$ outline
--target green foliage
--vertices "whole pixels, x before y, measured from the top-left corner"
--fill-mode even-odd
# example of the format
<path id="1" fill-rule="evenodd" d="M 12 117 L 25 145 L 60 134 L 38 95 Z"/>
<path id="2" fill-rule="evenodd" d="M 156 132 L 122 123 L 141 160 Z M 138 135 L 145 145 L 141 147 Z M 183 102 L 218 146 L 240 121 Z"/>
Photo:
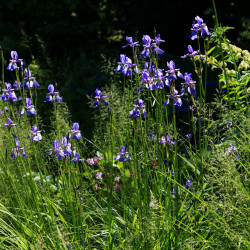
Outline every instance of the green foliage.
<path id="1" fill-rule="evenodd" d="M 18 125 L 9 129 L 4 126 L 0 126 L 0 248 L 7 249 L 205 249 L 248 249 L 250 245 L 249 231 L 250 193 L 249 147 L 250 119 L 248 98 L 249 92 L 249 53 L 234 46 L 226 39 L 225 34 L 229 27 L 220 27 L 215 29 L 208 48 L 206 39 L 204 44 L 205 61 L 200 60 L 200 54 L 193 62 L 197 80 L 197 96 L 182 95 L 184 112 L 170 101 L 169 105 L 163 106 L 170 91 L 168 87 L 161 89 L 139 91 L 142 82 L 139 74 L 133 72 L 131 77 L 114 72 L 115 62 L 102 55 L 103 63 L 97 66 L 93 62 L 88 62 L 89 51 L 70 55 L 73 50 L 66 52 L 69 60 L 61 61 L 55 56 L 56 67 L 51 65 L 49 72 L 43 71 L 40 62 L 33 60 L 29 67 L 33 74 L 37 74 L 43 83 L 40 93 L 31 89 L 17 93 L 23 98 L 31 95 L 38 114 L 34 116 L 22 115 L 18 114 L 23 103 L 11 103 L 0 100 L 1 109 L 0 124 L 6 123 L 7 118 L 11 117 Z M 68 10 L 65 23 L 57 21 L 58 33 L 51 34 L 55 27 L 48 25 L 50 20 L 57 17 L 54 3 L 42 4 L 46 11 L 43 30 L 48 32 L 50 39 L 70 27 L 71 21 L 80 27 L 78 17 L 79 2 L 64 1 Z M 52 73 L 51 69 L 66 67 L 64 71 L 57 71 L 55 76 L 65 80 L 57 82 L 56 89 L 64 92 L 64 102 L 43 102 L 48 83 L 52 83 L 44 75 Z M 87 1 L 83 6 L 91 8 L 103 21 L 109 13 L 111 19 L 118 23 L 118 13 L 124 12 L 108 7 L 117 5 L 105 0 L 96 5 Z M 101 100 L 98 110 L 93 107 L 94 99 L 92 94 L 85 95 L 83 91 L 86 86 L 82 84 L 82 73 L 84 77 L 84 83 L 90 85 L 98 79 L 103 96 L 107 96 L 108 107 Z M 208 75 L 207 64 L 218 70 L 219 89 L 207 98 L 206 86 Z M 81 116 L 85 123 L 81 132 L 83 139 L 77 141 L 68 135 L 77 116 Z M 62 140 L 66 135 L 70 144 L 66 148 L 75 151 L 73 156 L 57 157 L 65 148 L 53 146 L 54 140 Z M 15 141 L 14 132 L 17 136 L 28 157 L 19 156 L 15 159 L 10 157 Z M 27 138 L 29 131 L 35 123 L 42 132 L 43 140 L 37 142 Z M 142 98 L 145 105 L 137 118 L 130 117 L 130 111 L 135 108 L 135 103 L 138 98 Z M 108 42 L 121 40 L 123 32 L 113 34 L 111 30 L 105 37 Z M 158 69 L 158 59 L 162 65 L 166 64 L 164 58 L 157 58 L 155 53 L 151 53 L 149 60 Z M 93 22 L 91 27 L 86 26 L 86 37 L 92 29 L 99 29 L 103 24 Z M 171 88 L 179 90 L 182 80 L 171 81 Z M 102 68 L 102 76 L 91 76 L 97 67 Z M 77 151 L 84 161 L 74 162 L 73 158 Z M 9 3 L 10 10 L 21 1 L 14 0 Z M 127 156 L 125 161 L 115 160 L 116 155 Z M 44 54 L 47 64 L 51 63 L 51 56 Z M 45 45 L 45 37 L 39 37 L 39 43 Z M 11 77 L 22 76 L 13 70 Z M 137 66 L 142 70 L 145 58 Z M 141 115 L 144 107 L 147 112 L 147 116 Z M 32 1 L 29 6 L 35 5 L 37 1 Z M 75 80 L 74 88 L 68 89 Z M 103 34 L 99 31 L 98 35 L 103 39 Z M 193 134 L 191 138 L 187 137 L 187 133 Z M 60 13 L 65 7 L 59 6 Z M 122 153 L 121 144 L 126 148 Z M 143 58 L 134 56 L 138 61 Z M 52 156 L 45 157 L 50 151 Z M 51 43 L 52 48 L 58 44 Z M 73 100 L 73 104 L 65 104 Z M 79 103 L 84 100 L 86 104 Z"/>
<path id="2" fill-rule="evenodd" d="M 211 65 L 212 69 L 218 69 L 222 72 L 219 75 L 219 83 L 222 89 L 224 89 L 228 93 L 223 98 L 231 105 L 237 110 L 246 111 L 248 104 L 249 94 L 247 89 L 249 80 L 250 56 L 248 50 L 242 50 L 231 43 L 225 36 L 225 32 L 233 28 L 230 27 L 218 27 L 213 33 L 210 42 L 213 45 L 208 52 L 209 57 L 207 63 Z"/>

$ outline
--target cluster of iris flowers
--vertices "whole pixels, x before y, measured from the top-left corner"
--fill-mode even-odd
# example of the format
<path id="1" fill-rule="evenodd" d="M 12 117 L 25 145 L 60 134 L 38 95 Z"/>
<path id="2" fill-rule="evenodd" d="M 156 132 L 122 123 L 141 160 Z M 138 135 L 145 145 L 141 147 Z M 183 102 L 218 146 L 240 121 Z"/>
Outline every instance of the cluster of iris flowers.
<path id="1" fill-rule="evenodd" d="M 13 105 L 17 103 L 19 106 L 22 101 L 22 97 L 18 97 L 16 91 L 23 93 L 24 98 L 23 103 L 24 104 L 21 108 L 19 115 L 35 115 L 37 114 L 37 112 L 34 105 L 32 105 L 32 98 L 33 96 L 32 89 L 36 89 L 40 86 L 37 82 L 35 77 L 33 77 L 31 71 L 25 68 L 24 73 L 23 83 L 16 79 L 13 84 L 5 82 L 5 88 L 2 89 L 2 93 L 0 99 L 4 102 L 8 102 Z M 23 59 L 19 59 L 16 51 L 11 51 L 11 58 L 8 65 L 7 69 L 11 71 L 17 71 L 18 74 L 20 70 L 23 70 Z M 15 141 L 14 142 L 15 147 L 12 149 L 11 158 L 16 158 L 21 155 L 26 158 L 27 156 L 24 151 L 24 147 L 21 147 L 19 142 L 15 133 L 12 133 Z M 59 95 L 59 92 L 54 91 L 54 87 L 51 83 L 48 88 L 49 92 L 46 96 L 45 102 L 51 101 L 62 101 L 62 99 Z M 42 140 L 41 130 L 39 131 L 36 123 L 29 132 L 27 139 L 31 139 L 34 141 L 38 141 Z M 81 139 L 81 135 L 79 129 L 79 124 L 74 124 L 71 132 L 73 135 L 73 140 Z M 17 126 L 17 123 L 15 123 L 9 118 L 7 118 L 7 123 L 3 124 L 3 126 L 8 128 L 11 132 L 11 128 Z M 74 160 L 75 161 L 81 160 L 78 155 L 73 152 Z M 9 108 L 6 106 L 4 111 L 9 112 Z"/>
<path id="2" fill-rule="evenodd" d="M 176 68 L 174 61 L 167 62 L 167 70 L 157 68 L 155 57 L 164 53 L 159 47 L 161 43 L 166 42 L 160 38 L 160 33 L 153 39 L 147 35 L 143 35 L 142 41 L 143 43 L 143 50 L 141 51 L 139 56 L 134 55 L 135 62 L 134 62 L 124 54 L 120 54 L 120 61 L 114 71 L 119 71 L 124 75 L 128 77 L 132 77 L 133 71 L 139 75 L 140 88 L 139 91 L 140 94 L 144 88 L 154 91 L 156 89 L 164 89 L 166 85 L 169 89 L 169 93 L 163 106 L 169 105 L 171 98 L 173 101 L 173 105 L 181 107 L 182 105 L 182 96 L 187 92 L 195 97 L 196 93 L 196 81 L 192 80 L 191 73 L 185 72 L 183 75 L 178 68 Z M 204 38 L 211 35 L 206 25 L 201 18 L 197 16 L 191 28 L 191 41 L 200 37 Z M 135 120 L 139 117 L 141 113 L 146 117 L 146 105 L 144 105 L 143 100 L 138 97 L 133 109 L 129 111 L 130 115 L 129 117 Z M 114 159 L 124 163 L 128 159 L 130 159 L 128 152 L 125 152 L 125 148 L 122 144 L 121 150 Z M 131 47 L 135 53 L 137 49 L 140 46 L 139 41 L 133 41 L 133 37 L 125 37 L 128 43 L 122 47 Z M 175 141 L 171 139 L 169 135 L 160 137 L 158 142 L 164 146 L 169 145 L 175 145 Z M 187 46 L 189 52 L 180 58 L 184 58 L 189 57 L 191 60 L 200 53 L 199 49 L 195 51 L 191 45 Z M 149 58 L 149 59 L 140 70 L 137 64 L 140 57 Z M 176 88 L 176 82 L 178 78 L 182 80 L 180 92 Z M 185 185 L 186 188 L 190 188 L 192 180 L 188 180 Z M 191 135 L 187 135 L 188 140 L 191 140 Z M 96 106 L 100 104 L 97 102 Z"/>
<path id="3" fill-rule="evenodd" d="M 157 68 L 154 64 L 152 59 L 157 55 L 163 54 L 165 52 L 159 48 L 160 43 L 166 42 L 160 38 L 160 33 L 153 39 L 147 35 L 143 35 L 142 42 L 143 40 L 143 50 L 140 55 L 145 58 L 149 57 L 151 62 L 146 62 L 141 70 L 139 70 L 137 65 L 133 63 L 131 59 L 124 54 L 120 54 L 120 61 L 114 71 L 120 71 L 124 75 L 131 78 L 133 70 L 140 75 L 140 82 L 141 86 L 139 92 L 141 92 L 144 88 L 149 89 L 152 91 L 156 89 L 163 89 L 165 85 L 170 88 L 170 94 L 167 95 L 167 100 L 164 104 L 165 106 L 169 104 L 171 99 L 173 99 L 173 105 L 182 106 L 182 102 L 181 98 L 185 93 L 186 91 L 192 95 L 196 95 L 196 86 L 195 88 L 196 81 L 192 81 L 191 74 L 186 72 L 184 74 L 180 73 L 180 69 L 176 69 L 174 61 L 167 62 L 168 70 L 165 71 L 162 69 Z M 192 33 L 190 37 L 192 40 L 197 39 L 199 35 L 203 38 L 211 35 L 206 25 L 201 18 L 197 16 L 195 19 L 197 23 L 194 22 L 191 29 Z M 139 42 L 134 42 L 132 37 L 125 37 L 128 42 L 123 48 L 128 47 L 134 48 L 140 46 Z M 199 54 L 199 50 L 194 51 L 191 45 L 188 46 L 189 53 L 181 57 L 184 58 L 189 57 L 192 59 L 194 56 Z M 175 87 L 175 82 L 178 77 L 182 79 L 186 82 L 181 83 L 182 89 L 178 95 L 178 91 Z M 130 112 L 131 117 L 135 118 L 139 116 L 139 110 L 135 109 Z"/>
<path id="4" fill-rule="evenodd" d="M 164 89 L 166 85 L 170 90 L 167 96 L 167 100 L 163 105 L 168 105 L 173 98 L 173 105 L 182 106 L 182 102 L 181 97 L 185 94 L 186 90 L 191 94 L 196 95 L 195 81 L 193 81 L 190 74 L 186 72 L 184 75 L 180 73 L 180 69 L 176 69 L 174 61 L 167 62 L 167 70 L 157 68 L 153 60 L 144 64 L 144 67 L 140 71 L 136 63 L 133 63 L 131 59 L 124 54 L 120 54 L 120 61 L 114 71 L 119 71 L 127 77 L 131 77 L 134 72 L 140 75 L 141 92 L 145 88 L 153 91 L 156 89 Z M 68 135 L 59 140 L 54 140 L 54 146 L 46 156 L 55 155 L 57 159 L 70 159 L 75 162 L 79 162 L 83 160 L 72 146 L 69 139 L 76 140 L 82 139 L 81 130 L 80 132 L 78 123 L 74 123 Z M 5 83 L 5 89 L 3 89 L 0 98 L 5 102 L 7 101 L 11 103 L 21 101 L 21 97 L 17 97 L 15 90 L 20 89 L 30 89 L 39 87 L 35 77 L 33 77 L 29 69 L 25 69 L 25 76 L 23 82 L 14 81 L 13 87 L 10 83 Z M 140 54 L 141 57 L 145 58 L 163 54 L 163 50 L 159 48 L 160 44 L 166 42 L 160 38 L 160 33 L 153 39 L 147 35 L 143 35 L 143 49 Z M 195 19 L 197 23 L 193 22 L 192 29 L 191 40 L 197 39 L 200 35 L 203 38 L 211 35 L 206 25 L 198 15 Z M 141 113 L 146 117 L 146 106 L 141 98 L 137 98 L 134 108 L 130 112 L 130 117 L 136 119 Z M 7 68 L 9 70 L 23 70 L 23 60 L 19 59 L 16 51 L 11 51 L 11 59 Z M 19 113 L 21 116 L 26 112 L 27 115 L 37 115 L 34 104 L 32 106 L 32 96 L 27 98 L 27 93 L 24 101 L 24 105 Z M 44 102 L 50 102 L 63 101 L 53 84 L 48 85 L 49 92 L 46 95 Z M 93 107 L 98 108 L 102 102 L 107 106 L 107 96 L 104 96 L 100 90 L 96 88 Z M 15 137 L 15 146 L 12 150 L 11 157 L 16 158 L 20 155 L 27 157 L 24 151 L 24 148 L 20 146 L 20 142 Z M 132 159 L 122 144 L 120 151 L 114 159 L 120 162 L 124 162 Z M 32 128 L 28 137 L 35 141 L 39 141 L 43 139 L 41 133 L 35 123 Z M 176 144 L 168 135 L 160 138 L 159 141 L 163 146 Z M 138 41 L 134 42 L 132 37 L 126 37 L 128 44 L 122 47 L 129 47 L 134 48 L 140 46 Z M 199 50 L 194 51 L 190 44 L 188 48 L 189 53 L 185 54 L 182 58 L 190 57 L 192 59 L 194 56 L 199 54 Z M 175 82 L 178 78 L 184 79 L 180 95 L 175 87 Z M 4 126 L 10 130 L 14 126 L 18 126 L 8 117 L 7 122 Z M 99 158 L 86 159 L 90 165 L 98 165 Z M 185 185 L 186 188 L 190 188 L 192 180 L 188 180 Z M 95 177 L 102 180 L 102 172 L 98 172 Z M 232 145 L 226 154 L 237 150 Z M 76 190 L 78 193 L 78 186 Z"/>
<path id="5" fill-rule="evenodd" d="M 79 125 L 78 123 L 74 123 L 72 127 L 72 130 L 70 130 L 68 135 L 62 138 L 61 142 L 60 144 L 59 140 L 54 140 L 54 147 L 50 149 L 49 153 L 45 156 L 47 157 L 53 154 L 53 152 L 58 160 L 62 159 L 66 160 L 67 159 L 71 159 L 71 161 L 73 161 L 77 163 L 83 161 L 84 161 L 84 159 L 80 159 L 79 153 L 77 152 L 76 151 L 76 147 L 72 148 L 72 145 L 69 140 L 72 137 L 73 140 L 77 140 L 82 139 L 81 131 L 79 129 Z"/>

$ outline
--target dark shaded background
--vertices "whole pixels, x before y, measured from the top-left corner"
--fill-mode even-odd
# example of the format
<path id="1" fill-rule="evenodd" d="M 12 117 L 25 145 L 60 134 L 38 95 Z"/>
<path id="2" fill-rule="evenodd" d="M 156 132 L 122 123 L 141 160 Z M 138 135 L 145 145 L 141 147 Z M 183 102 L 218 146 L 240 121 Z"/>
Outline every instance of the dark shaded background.
<path id="1" fill-rule="evenodd" d="M 141 1 L 132 0 L 118 1 L 102 0 L 98 1 L 82 0 L 29 0 L 25 1 L 19 0 L 2 1 L 0 5 L 0 44 L 4 51 L 5 60 L 9 59 L 11 50 L 16 50 L 20 58 L 24 58 L 28 65 L 35 59 L 40 68 L 38 80 L 40 84 L 46 86 L 56 80 L 59 88 L 73 115 L 75 121 L 82 122 L 86 128 L 91 125 L 86 121 L 86 117 L 91 117 L 91 112 L 87 108 L 84 90 L 90 88 L 94 89 L 100 83 L 109 82 L 100 72 L 101 60 L 100 53 L 112 58 L 119 59 L 119 53 L 127 53 L 120 47 L 126 43 L 125 36 L 134 36 L 137 30 L 138 41 L 145 34 L 153 36 L 153 28 L 167 41 L 162 47 L 166 51 L 166 55 L 179 56 L 187 52 L 187 44 L 194 44 L 188 39 L 192 23 L 198 14 L 210 28 L 214 28 L 213 10 L 212 1 L 180 0 L 170 1 L 172 0 L 158 1 L 147 0 Z M 217 0 L 216 4 L 220 23 L 227 26 L 231 26 L 237 28 L 227 33 L 232 43 L 244 49 L 249 49 L 250 34 L 249 30 L 250 22 L 249 15 L 250 5 L 248 0 L 229 0 L 221 1 Z"/>

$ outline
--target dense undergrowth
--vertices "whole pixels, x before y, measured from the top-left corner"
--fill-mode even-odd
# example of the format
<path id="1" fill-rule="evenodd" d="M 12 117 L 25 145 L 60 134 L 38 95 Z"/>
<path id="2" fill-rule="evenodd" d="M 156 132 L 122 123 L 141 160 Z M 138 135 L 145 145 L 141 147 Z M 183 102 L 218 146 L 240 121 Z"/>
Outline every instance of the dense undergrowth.
<path id="1" fill-rule="evenodd" d="M 224 34 L 231 28 L 218 26 L 217 16 L 214 30 L 209 29 L 198 15 L 192 26 L 191 36 L 192 44 L 188 46 L 188 53 L 179 59 L 166 61 L 161 57 L 164 40 L 154 31 L 153 38 L 144 34 L 142 45 L 129 36 L 118 64 L 104 58 L 103 71 L 110 80 L 102 90 L 86 91 L 94 123 L 92 139 L 79 129 L 79 123 L 71 121 L 70 111 L 57 90 L 57 84 L 50 84 L 46 95 L 31 73 L 33 69 L 24 64 L 15 51 L 10 52 L 12 58 L 8 64 L 2 56 L 2 83 L 0 127 L 0 190 L 2 194 L 0 202 L 0 246 L 4 249 L 205 249 L 249 249 L 250 177 L 249 160 L 250 156 L 249 139 L 250 126 L 249 103 L 249 69 L 250 57 L 249 52 L 233 46 Z M 5 83 L 6 74 L 14 79 L 12 83 Z M 192 69 L 192 74 L 183 71 L 182 67 Z"/>

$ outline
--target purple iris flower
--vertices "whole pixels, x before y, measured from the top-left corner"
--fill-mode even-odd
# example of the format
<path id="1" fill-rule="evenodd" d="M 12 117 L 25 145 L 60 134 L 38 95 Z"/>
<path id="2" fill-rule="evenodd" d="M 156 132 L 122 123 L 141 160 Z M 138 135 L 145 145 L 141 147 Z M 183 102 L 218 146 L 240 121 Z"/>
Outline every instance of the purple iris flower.
<path id="1" fill-rule="evenodd" d="M 18 55 L 16 51 L 11 51 L 11 58 L 13 59 L 9 60 L 9 66 L 8 64 L 7 69 L 12 71 L 16 69 L 19 69 L 19 66 L 18 68 L 17 63 L 20 63 L 21 67 L 22 70 L 23 68 L 23 59 L 18 59 Z"/>
<path id="2" fill-rule="evenodd" d="M 191 187 L 192 180 L 191 179 L 189 180 L 185 183 L 185 188 L 188 189 Z"/>
<path id="3" fill-rule="evenodd" d="M 121 73 L 125 75 L 130 76 L 132 75 L 132 70 L 134 67 L 134 71 L 137 73 L 139 73 L 139 71 L 136 65 L 132 63 L 132 60 L 124 55 L 125 54 L 121 54 L 120 57 L 120 61 L 122 62 L 118 62 L 118 66 L 113 70 L 116 71 L 121 71 Z"/>
<path id="4" fill-rule="evenodd" d="M 71 161 L 77 162 L 78 163 L 80 161 L 84 161 L 84 159 L 80 159 L 79 157 L 79 153 L 78 153 L 74 151 L 73 152 L 73 157 Z"/>
<path id="5" fill-rule="evenodd" d="M 128 154 L 128 152 L 125 152 L 125 148 L 122 144 L 121 148 L 121 152 L 119 153 L 117 153 L 117 157 L 114 158 L 114 159 L 119 161 L 120 162 L 125 162 L 126 160 L 127 159 L 132 160 L 132 159 Z"/>
<path id="6" fill-rule="evenodd" d="M 23 89 L 23 83 L 19 81 L 19 84 L 17 80 L 15 80 L 13 84 L 14 91 L 15 90 Z M 22 99 L 20 98 L 19 98 L 20 100 Z M 25 83 L 24 86 L 25 88 Z"/>
<path id="7" fill-rule="evenodd" d="M 144 45 L 143 44 L 144 49 L 141 53 L 142 56 L 145 57 L 146 57 L 150 55 L 150 51 L 155 52 L 158 54 L 160 54 L 164 53 L 164 51 L 160 49 L 157 45 L 159 44 L 160 40 L 162 41 L 164 41 L 160 39 L 160 35 L 158 35 L 157 39 L 153 40 L 152 40 L 150 36 L 146 35 L 143 35 L 143 38 L 142 38 Z M 155 41 L 154 43 L 150 43 L 153 41 Z"/>
<path id="8" fill-rule="evenodd" d="M 7 118 L 7 124 L 4 124 L 2 125 L 9 128 L 9 131 L 12 126 L 17 126 L 17 124 L 16 123 L 12 123 L 14 122 L 9 118 Z"/>
<path id="9" fill-rule="evenodd" d="M 144 116 L 146 116 L 147 115 L 145 107 L 147 106 L 143 104 L 143 100 L 138 98 L 137 97 L 136 104 L 134 104 L 134 109 L 130 111 L 130 115 L 132 115 L 128 117 L 133 117 L 135 119 L 140 116 L 140 111 L 141 109 Z"/>
<path id="10" fill-rule="evenodd" d="M 15 158 L 14 159 L 18 157 L 21 150 L 23 151 L 22 154 L 23 157 L 27 157 L 27 156 L 24 151 L 24 147 L 22 148 L 20 148 L 20 143 L 19 141 L 15 141 L 15 148 L 12 149 L 11 158 Z"/>
<path id="11" fill-rule="evenodd" d="M 164 103 L 164 106 L 168 105 L 170 101 L 170 99 L 173 99 L 173 105 L 174 105 L 181 107 L 182 105 L 182 103 L 181 96 L 184 94 L 178 95 L 178 91 L 176 90 L 174 90 L 174 95 L 173 95 L 171 90 L 170 93 L 171 91 L 171 95 L 167 95 L 168 97 L 167 101 Z"/>
<path id="12" fill-rule="evenodd" d="M 32 140 L 34 141 L 38 141 L 42 140 L 41 131 L 38 131 L 38 129 L 36 125 L 36 124 L 32 127 L 32 131 L 31 129 L 30 132 L 32 136 Z"/>
<path id="13" fill-rule="evenodd" d="M 164 87 L 164 83 L 166 76 L 164 76 L 163 71 L 164 70 L 160 69 L 155 70 L 154 68 L 155 79 L 154 77 L 155 81 L 155 89 L 158 88 L 163 89 Z"/>
<path id="14" fill-rule="evenodd" d="M 62 139 L 62 143 L 61 146 L 58 140 L 55 140 L 54 143 L 54 148 L 50 149 L 50 151 L 46 156 L 46 157 L 50 155 L 54 152 L 56 156 L 57 159 L 66 159 L 71 157 L 72 155 L 71 143 L 69 143 L 67 137 L 63 137 Z"/>
<path id="15" fill-rule="evenodd" d="M 50 152 L 45 156 L 47 157 L 49 156 L 54 152 L 58 160 L 59 159 L 63 159 L 65 155 L 64 154 L 63 148 L 61 147 L 59 142 L 58 140 L 54 140 L 54 148 L 50 149 Z"/>
<path id="16" fill-rule="evenodd" d="M 175 80 L 177 79 L 176 72 L 179 77 L 180 71 L 180 69 L 175 69 L 175 65 L 174 61 L 169 61 L 171 62 L 167 62 L 167 67 L 170 69 L 166 71 L 166 77 L 167 75 L 166 81 L 168 80 L 170 81 Z M 167 83 L 165 84 L 169 86 L 169 83 Z"/>
<path id="17" fill-rule="evenodd" d="M 150 36 L 146 35 L 143 35 L 143 38 L 142 38 L 144 45 L 143 44 L 144 49 L 141 53 L 142 56 L 145 57 L 149 56 L 151 48 L 151 40 Z"/>
<path id="18" fill-rule="evenodd" d="M 162 89 L 164 88 L 164 84 L 165 76 L 164 77 L 163 72 L 161 69 L 157 69 L 149 63 L 145 63 L 145 68 L 142 72 L 142 77 L 140 81 L 140 82 L 145 84 L 145 86 L 147 89 L 151 89 L 152 91 L 159 88 Z M 151 70 L 154 74 L 153 76 L 149 75 Z M 141 91 L 143 88 L 143 87 L 139 90 Z"/>
<path id="19" fill-rule="evenodd" d="M 73 140 L 77 140 L 82 139 L 81 132 L 79 129 L 79 124 L 78 123 L 74 123 L 72 128 L 71 133 L 73 133 L 73 137 L 72 138 Z"/>
<path id="20" fill-rule="evenodd" d="M 96 90 L 95 92 L 96 96 L 94 97 L 96 101 L 94 102 L 93 107 L 99 107 L 101 101 L 104 101 L 105 106 L 109 105 L 107 104 L 109 103 L 105 100 L 107 97 L 108 96 L 103 96 L 101 91 L 97 89 Z"/>
<path id="21" fill-rule="evenodd" d="M 31 98 L 26 98 L 25 100 L 25 104 L 26 106 L 25 107 L 27 111 L 27 115 L 32 115 L 37 114 L 35 109 L 34 106 L 33 104 L 32 106 L 32 103 Z M 24 108 L 22 108 L 22 110 L 18 113 L 22 115 L 24 114 Z"/>
<path id="22" fill-rule="evenodd" d="M 2 89 L 3 94 L 1 95 L 0 99 L 4 100 L 2 101 L 7 101 L 14 102 L 18 101 L 18 100 L 14 91 L 14 89 L 13 89 L 11 84 L 6 82 L 5 85 L 5 89 Z"/>
<path id="23" fill-rule="evenodd" d="M 130 115 L 129 118 L 134 118 L 135 119 L 140 116 L 140 111 L 138 110 L 132 109 L 134 110 L 129 111 Z"/>
<path id="24" fill-rule="evenodd" d="M 146 112 L 145 107 L 147 106 L 143 104 L 143 100 L 138 98 L 137 97 L 136 104 L 134 104 L 134 109 L 137 110 L 142 110 L 144 116 L 146 116 Z"/>
<path id="25" fill-rule="evenodd" d="M 60 146 L 60 143 L 58 147 L 59 148 L 55 148 L 55 146 L 57 146 L 54 142 L 54 147 L 56 158 L 60 160 L 60 159 L 64 159 L 67 158 L 67 157 L 64 152 L 63 148 Z M 59 141 L 57 142 L 59 143 Z"/>
<path id="26" fill-rule="evenodd" d="M 24 78 L 26 81 L 26 82 L 25 84 L 27 88 L 30 88 L 35 87 L 36 88 L 40 86 L 36 81 L 36 77 L 34 77 L 31 75 L 31 71 L 26 69 L 25 72 L 26 77 Z"/>
<path id="27" fill-rule="evenodd" d="M 195 19 L 197 22 L 198 23 L 193 22 L 191 30 L 192 32 L 189 38 L 191 38 L 191 40 L 194 40 L 198 38 L 198 35 L 200 31 L 201 33 L 201 37 L 204 38 L 206 36 L 210 36 L 211 34 L 208 29 L 208 28 L 204 22 L 203 24 L 203 19 L 198 16 L 196 16 Z"/>
<path id="28" fill-rule="evenodd" d="M 151 88 L 149 89 L 154 90 L 154 83 L 155 79 L 151 76 L 150 75 L 148 71 L 147 70 L 143 70 L 141 75 L 142 75 L 141 81 L 139 82 L 144 83 L 145 83 L 145 87 L 148 89 Z"/>
<path id="29" fill-rule="evenodd" d="M 159 34 L 155 37 L 156 38 L 151 40 L 153 41 L 157 44 L 155 45 L 158 45 L 163 42 L 165 42 L 165 40 L 163 40 L 160 38 L 160 34 Z"/>
<path id="30" fill-rule="evenodd" d="M 157 46 L 157 43 L 153 43 L 152 42 L 151 47 L 152 52 L 156 52 L 158 54 L 162 54 L 165 52 Z M 161 41 L 163 41 L 162 39 Z"/>
<path id="31" fill-rule="evenodd" d="M 167 135 L 167 141 L 168 145 L 172 145 L 170 144 L 175 145 L 175 142 L 173 140 L 172 142 L 172 138 L 171 140 L 169 135 Z"/>
<path id="32" fill-rule="evenodd" d="M 195 85 L 196 81 L 193 81 L 191 78 L 191 72 L 190 74 L 186 73 L 185 73 L 184 77 L 181 73 L 179 76 L 179 77 L 184 79 L 185 81 L 185 83 L 181 83 L 183 86 L 181 93 L 184 94 L 185 92 L 185 85 L 188 89 L 188 92 L 193 95 L 196 95 L 196 90 Z"/>
<path id="33" fill-rule="evenodd" d="M 126 36 L 126 40 L 127 40 L 129 44 L 128 44 L 124 46 L 121 47 L 124 48 L 128 46 L 129 46 L 133 48 L 135 46 L 140 46 L 138 43 L 140 42 L 136 41 L 138 42 L 133 42 L 133 38 L 131 37 Z"/>
<path id="34" fill-rule="evenodd" d="M 188 57 L 192 58 L 196 55 L 199 54 L 199 50 L 195 51 L 193 49 L 191 45 L 188 45 L 188 47 L 189 53 L 188 53 L 183 56 L 181 56 L 181 58 L 185 58 Z"/>
<path id="35" fill-rule="evenodd" d="M 67 137 L 63 137 L 62 140 L 62 147 L 64 150 L 65 158 L 68 158 L 72 156 L 72 154 L 71 143 L 69 143 Z"/>
<path id="36" fill-rule="evenodd" d="M 46 94 L 46 99 L 43 101 L 46 102 L 51 101 L 49 102 L 55 101 L 55 99 L 58 101 L 63 101 L 61 97 L 59 96 L 59 92 L 54 92 L 54 88 L 53 84 L 50 84 L 48 87 L 49 93 Z"/>

